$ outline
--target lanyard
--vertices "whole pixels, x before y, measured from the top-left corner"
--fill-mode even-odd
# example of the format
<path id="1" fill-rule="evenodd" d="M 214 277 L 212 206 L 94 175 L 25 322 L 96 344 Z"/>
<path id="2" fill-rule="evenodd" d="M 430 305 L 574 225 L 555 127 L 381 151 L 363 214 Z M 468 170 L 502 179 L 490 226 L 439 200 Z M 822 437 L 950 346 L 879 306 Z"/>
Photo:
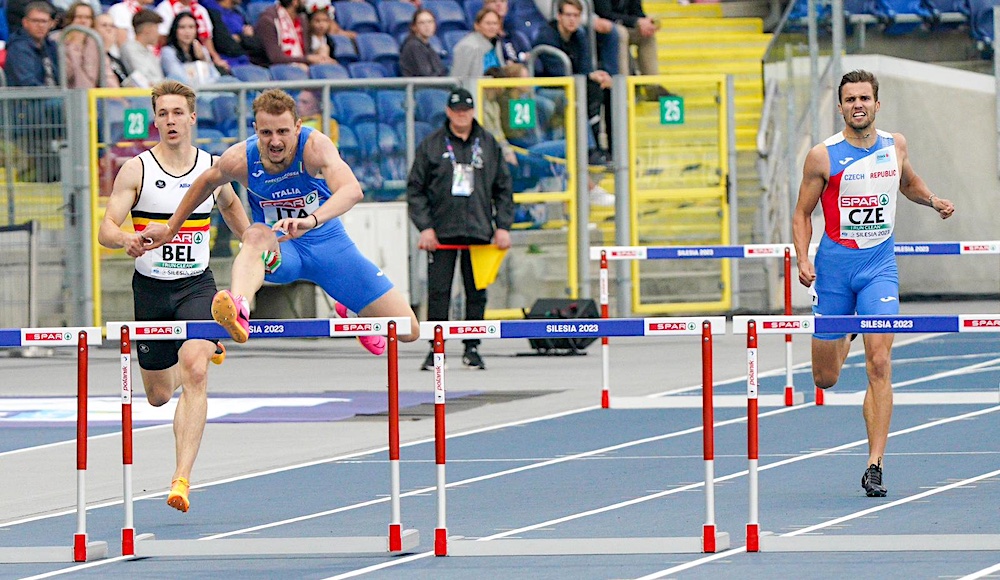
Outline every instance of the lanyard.
<path id="1" fill-rule="evenodd" d="M 477 137 L 473 143 L 472 158 L 471 165 L 476 168 L 483 168 L 482 151 L 479 137 Z M 457 165 L 457 160 L 449 137 L 445 135 L 445 141 L 448 154 L 453 166 Z"/>

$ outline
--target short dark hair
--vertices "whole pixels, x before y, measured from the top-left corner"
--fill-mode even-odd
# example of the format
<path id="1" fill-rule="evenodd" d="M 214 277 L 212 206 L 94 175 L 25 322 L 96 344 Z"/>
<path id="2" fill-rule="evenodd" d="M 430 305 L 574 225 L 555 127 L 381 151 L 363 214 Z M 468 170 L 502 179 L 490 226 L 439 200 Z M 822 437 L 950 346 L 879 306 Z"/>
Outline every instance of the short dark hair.
<path id="1" fill-rule="evenodd" d="M 41 11 L 47 13 L 51 17 L 55 16 L 52 4 L 44 0 L 33 0 L 26 5 L 23 13 L 25 17 L 33 11 Z"/>
<path id="2" fill-rule="evenodd" d="M 564 6 L 568 5 L 572 6 L 583 12 L 583 6 L 581 0 L 559 0 L 558 4 L 558 8 L 557 12 L 561 14 Z"/>
<path id="3" fill-rule="evenodd" d="M 147 9 L 141 9 L 132 17 L 132 25 L 134 30 L 137 32 L 141 25 L 150 24 L 155 24 L 157 25 L 163 22 L 163 17 L 153 10 Z"/>
<path id="4" fill-rule="evenodd" d="M 862 69 L 857 69 L 844 74 L 838 88 L 838 103 L 842 101 L 842 90 L 844 85 L 850 83 L 862 83 L 867 82 L 871 84 L 873 91 L 875 101 L 878 101 L 879 82 L 873 73 Z"/>

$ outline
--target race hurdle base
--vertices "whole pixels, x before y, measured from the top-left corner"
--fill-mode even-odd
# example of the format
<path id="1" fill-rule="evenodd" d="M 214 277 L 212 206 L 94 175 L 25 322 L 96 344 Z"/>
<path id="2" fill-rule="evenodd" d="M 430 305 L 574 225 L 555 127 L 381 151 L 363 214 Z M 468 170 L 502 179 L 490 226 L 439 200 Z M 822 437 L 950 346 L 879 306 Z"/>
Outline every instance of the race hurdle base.
<path id="1" fill-rule="evenodd" d="M 40 328 L 0 329 L 0 348 L 77 346 L 77 462 L 76 493 L 77 529 L 71 546 L 34 546 L 0 547 L 0 564 L 33 563 L 56 563 L 83 562 L 107 558 L 108 549 L 106 541 L 89 542 L 86 527 L 85 475 L 87 468 L 88 419 L 87 412 L 89 357 L 89 346 L 102 344 L 101 329 L 97 327 L 79 327 L 75 328 Z"/>
<path id="2" fill-rule="evenodd" d="M 365 335 L 387 336 L 388 396 L 391 518 L 387 536 L 216 539 L 212 540 L 157 540 L 153 534 L 135 535 L 131 476 L 132 460 L 132 390 L 131 335 L 141 340 L 228 339 L 228 333 L 215 322 L 188 321 L 172 322 L 108 322 L 108 336 L 114 336 L 114 329 L 120 329 L 121 343 L 123 466 L 125 524 L 122 530 L 122 555 L 139 557 L 170 556 L 193 557 L 333 555 L 338 554 L 386 554 L 413 551 L 420 543 L 418 530 L 403 530 L 401 522 L 399 466 L 398 346 L 397 333 L 410 333 L 410 320 L 406 318 L 338 318 L 334 319 L 316 319 L 252 321 L 250 338 L 294 338 L 355 337 Z"/>
<path id="3" fill-rule="evenodd" d="M 1000 315 L 916 316 L 895 315 L 891 316 L 740 316 L 734 317 L 734 333 L 746 333 L 748 370 L 747 375 L 749 516 L 746 535 L 747 552 L 887 552 L 910 551 L 1000 551 L 1000 534 L 819 535 L 798 535 L 794 532 L 784 535 L 777 535 L 771 532 L 761 532 L 758 517 L 758 423 L 756 399 L 757 381 L 757 333 L 786 333 L 790 327 L 796 333 L 929 333 L 952 332 L 1000 332 Z"/>
<path id="4" fill-rule="evenodd" d="M 728 549 L 730 545 L 729 533 L 716 531 L 714 501 L 714 416 L 712 404 L 712 334 L 725 332 L 725 320 L 703 320 L 697 333 L 702 337 L 703 401 L 703 434 L 705 469 L 706 522 L 699 537 L 572 538 L 554 539 L 474 539 L 448 535 L 446 520 L 446 454 L 444 344 L 446 338 L 479 339 L 514 338 L 564 338 L 644 336 L 668 319 L 608 319 L 604 318 L 555 325 L 550 321 L 501 321 L 425 322 L 421 324 L 421 339 L 433 339 L 435 408 L 435 450 L 437 473 L 438 524 L 435 530 L 434 550 L 435 556 L 501 556 L 650 554 L 687 553 L 711 553 Z"/>

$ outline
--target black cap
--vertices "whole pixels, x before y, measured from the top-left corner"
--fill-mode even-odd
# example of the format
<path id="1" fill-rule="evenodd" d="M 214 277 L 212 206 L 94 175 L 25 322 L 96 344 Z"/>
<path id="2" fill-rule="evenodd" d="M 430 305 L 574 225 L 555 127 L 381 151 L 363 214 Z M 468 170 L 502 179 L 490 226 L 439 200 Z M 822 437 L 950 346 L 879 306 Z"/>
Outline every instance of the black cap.
<path id="1" fill-rule="evenodd" d="M 473 98 L 470 92 L 463 88 L 454 88 L 450 94 L 448 100 L 448 108 L 456 110 L 465 110 L 474 108 L 474 103 Z"/>

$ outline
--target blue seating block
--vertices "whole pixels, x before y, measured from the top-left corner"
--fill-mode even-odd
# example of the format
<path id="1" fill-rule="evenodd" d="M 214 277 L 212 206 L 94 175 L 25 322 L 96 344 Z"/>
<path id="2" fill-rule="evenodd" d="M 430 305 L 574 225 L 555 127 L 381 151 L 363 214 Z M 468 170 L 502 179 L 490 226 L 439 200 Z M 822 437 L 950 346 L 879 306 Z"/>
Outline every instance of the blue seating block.
<path id="1" fill-rule="evenodd" d="M 335 109 L 335 116 L 340 125 L 356 126 L 360 123 L 377 121 L 377 112 L 373 98 L 363 91 L 342 91 L 333 94 L 332 99 Z"/>
<path id="2" fill-rule="evenodd" d="M 416 9 L 414 5 L 409 3 L 396 0 L 382 0 L 377 5 L 377 9 L 382 26 L 382 31 L 396 38 L 403 34 L 409 33 L 410 24 L 414 13 Z"/>
<path id="3" fill-rule="evenodd" d="M 391 35 L 381 32 L 360 34 L 356 38 L 360 60 L 366 61 L 377 62 L 388 67 L 392 67 L 393 72 L 398 65 L 399 55 L 399 47 L 395 39 Z"/>
<path id="4" fill-rule="evenodd" d="M 360 33 L 381 31 L 381 23 L 374 7 L 366 2 L 338 2 L 336 6 L 335 17 L 338 24 L 344 29 Z"/>
<path id="5" fill-rule="evenodd" d="M 437 22 L 437 32 L 440 34 L 452 30 L 463 30 L 467 31 L 471 29 L 471 25 L 466 19 L 465 11 L 459 3 L 454 0 L 427 0 L 421 5 L 433 13 Z"/>
<path id="6" fill-rule="evenodd" d="M 300 81 L 309 79 L 309 73 L 301 67 L 294 64 L 272 64 L 269 68 L 272 79 L 276 81 Z"/>
<path id="7" fill-rule="evenodd" d="M 346 79 L 350 78 L 349 72 L 343 65 L 334 63 L 324 63 L 320 64 L 315 64 L 310 66 L 309 75 L 310 79 Z"/>

